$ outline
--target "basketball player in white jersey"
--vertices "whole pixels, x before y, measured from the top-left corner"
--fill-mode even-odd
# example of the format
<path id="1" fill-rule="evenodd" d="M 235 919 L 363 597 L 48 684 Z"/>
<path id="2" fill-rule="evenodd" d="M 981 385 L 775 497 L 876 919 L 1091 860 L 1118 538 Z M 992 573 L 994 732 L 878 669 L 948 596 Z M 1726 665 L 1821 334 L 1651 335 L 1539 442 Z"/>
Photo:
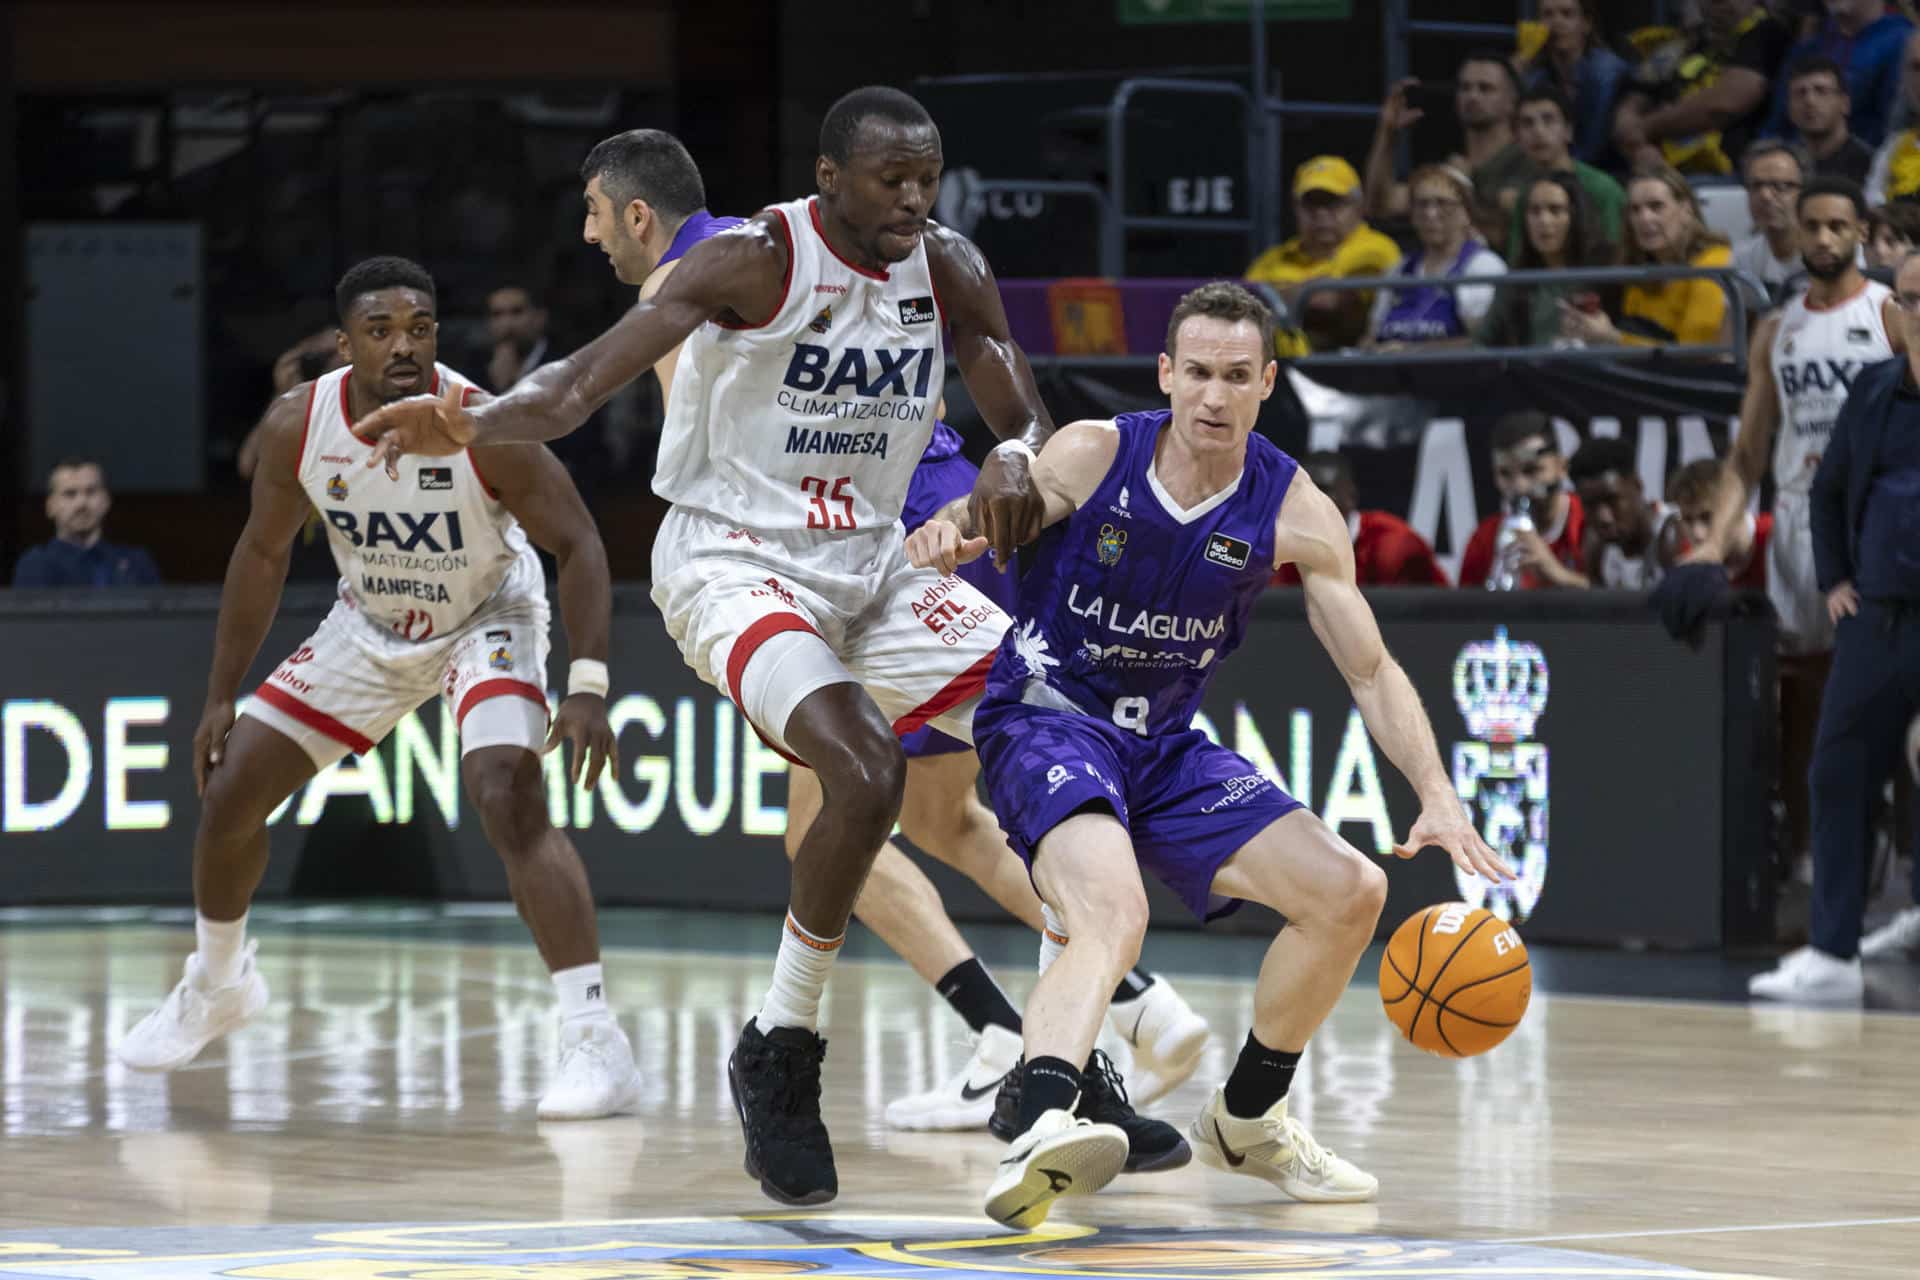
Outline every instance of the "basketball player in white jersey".
<path id="1" fill-rule="evenodd" d="M 364 470 L 371 443 L 355 427 L 380 405 L 420 391 L 479 398 L 469 382 L 436 361 L 435 289 L 428 272 L 403 258 L 377 257 L 350 268 L 336 290 L 341 354 L 350 364 L 276 398 L 263 419 L 250 516 L 231 557 L 221 601 L 207 702 L 194 744 L 195 779 L 204 803 L 193 852 L 197 947 L 177 988 L 118 1046 L 121 1059 L 136 1069 L 163 1071 L 184 1066 L 211 1040 L 244 1024 L 267 1004 L 268 992 L 245 934 L 247 908 L 267 864 L 267 816 L 302 784 L 350 752 L 365 755 L 409 712 L 438 695 L 446 696 L 462 735 L 462 782 L 507 870 L 511 892 L 553 976 L 562 1015 L 560 1068 L 537 1110 L 542 1119 L 589 1119 L 632 1108 L 639 1086 L 630 1046 L 610 1014 L 599 958 L 594 908 L 584 867 L 567 836 L 550 825 L 540 755 L 565 738 L 574 744 L 570 772 L 590 785 L 615 754 L 604 701 L 611 598 L 604 546 L 570 479 L 549 450 L 529 444 L 479 448 L 444 462 L 407 459 L 398 483 Z M 322 514 L 341 577 L 338 601 L 318 629 L 278 667 L 234 717 L 240 684 L 275 618 L 292 542 L 312 508 Z M 549 729 L 545 687 L 549 614 L 542 571 L 528 538 L 554 553 L 573 662 L 569 691 Z"/>
<path id="2" fill-rule="evenodd" d="M 472 443 L 550 439 L 572 430 L 617 388 L 651 367 L 683 342 L 653 487 L 673 504 L 655 543 L 653 596 L 691 667 L 734 699 L 760 734 L 816 772 L 826 801 L 795 855 L 790 905 L 770 992 L 734 1050 L 728 1074 L 746 1141 L 746 1169 L 775 1200 L 816 1205 L 837 1195 L 837 1173 L 818 1103 L 824 1043 L 816 1033 L 819 998 L 862 882 L 898 816 L 907 768 L 897 735 L 930 723 L 963 739 L 1007 617 L 966 582 L 908 564 L 898 518 L 941 398 L 947 343 L 984 418 L 1005 441 L 988 458 L 973 497 L 980 527 L 1005 561 L 1040 518 L 1027 466 L 1053 427 L 1007 324 L 988 264 L 967 239 L 928 220 L 943 167 L 939 133 L 918 102 L 895 90 L 872 86 L 846 95 L 826 113 L 816 167 L 817 196 L 778 205 L 692 248 L 657 292 L 594 343 L 537 371 L 500 398 L 469 410 L 447 397 L 397 402 L 367 423 L 391 471 L 404 453 L 452 454 Z"/>
<path id="3" fill-rule="evenodd" d="M 1739 430 L 1725 465 L 1710 536 L 1685 558 L 1692 563 L 1722 563 L 1770 458 L 1775 489 L 1772 534 L 1767 546 L 1766 589 L 1779 618 L 1782 784 L 1795 857 L 1808 846 L 1807 780 L 1820 701 L 1833 648 L 1833 627 L 1815 577 L 1809 510 L 1811 483 L 1833 423 L 1860 368 L 1891 357 L 1891 290 L 1863 276 L 1856 256 L 1864 231 L 1865 202 L 1858 187 L 1842 178 L 1817 178 L 1804 185 L 1795 206 L 1800 249 L 1808 277 L 1807 291 L 1761 321 L 1753 336 Z"/>
<path id="4" fill-rule="evenodd" d="M 996 1086 L 1009 1076 L 1019 1056 L 1020 1015 L 947 915 L 937 886 L 890 840 L 880 850 L 855 903 L 854 914 L 946 999 L 976 1036 L 970 1059 L 933 1089 L 889 1102 L 885 1112 L 889 1125 L 912 1130 L 958 1130 L 986 1128 L 995 1110 Z M 585 212 L 583 239 L 603 251 L 620 282 L 638 287 L 641 301 L 655 296 L 692 246 L 741 224 L 741 219 L 710 214 L 700 169 L 677 137 L 657 129 L 633 129 L 604 139 L 592 149 L 581 166 Z M 923 730 L 906 740 L 908 768 L 900 821 L 902 833 L 924 851 L 967 875 L 1010 914 L 1038 932 L 1044 928 L 1041 905 L 1026 871 L 977 793 L 978 760 L 964 745 Z M 1134 1058 L 1125 1081 L 1133 1104 L 1144 1107 L 1191 1076 L 1204 1048 L 1208 1028 L 1166 980 L 1137 969 L 1123 983 L 1109 1011 L 1110 1025 Z M 787 854 L 793 857 L 821 806 L 821 790 L 810 770 L 789 772 Z M 678 347 L 654 365 L 664 401 L 670 404 Z M 941 478 L 932 501 L 944 505 L 951 482 Z M 929 474 L 924 458 L 912 494 L 919 494 Z M 1137 1154 L 1146 1160 L 1154 1142 L 1146 1140 Z M 933 464 L 953 472 L 962 459 Z M 1162 1139 L 1179 1137 L 1169 1126 Z"/>

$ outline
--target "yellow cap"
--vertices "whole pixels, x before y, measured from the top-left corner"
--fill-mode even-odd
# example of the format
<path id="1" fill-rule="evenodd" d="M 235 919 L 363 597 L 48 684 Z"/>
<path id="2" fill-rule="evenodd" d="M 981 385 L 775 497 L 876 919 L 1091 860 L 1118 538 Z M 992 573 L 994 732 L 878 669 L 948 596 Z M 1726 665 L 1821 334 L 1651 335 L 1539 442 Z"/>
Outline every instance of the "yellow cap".
<path id="1" fill-rule="evenodd" d="M 1361 188 L 1360 177 L 1350 163 L 1339 156 L 1321 155 L 1303 162 L 1296 170 L 1292 191 L 1296 197 L 1316 191 L 1343 198 L 1353 195 Z"/>

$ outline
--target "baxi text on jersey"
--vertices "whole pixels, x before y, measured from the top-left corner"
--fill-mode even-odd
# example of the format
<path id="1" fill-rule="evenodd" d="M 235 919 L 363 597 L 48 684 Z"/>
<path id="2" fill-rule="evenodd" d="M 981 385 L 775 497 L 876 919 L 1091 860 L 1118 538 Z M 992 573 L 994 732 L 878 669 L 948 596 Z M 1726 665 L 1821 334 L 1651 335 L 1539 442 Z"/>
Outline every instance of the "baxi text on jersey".
<path id="1" fill-rule="evenodd" d="M 1224 614 L 1205 619 L 1158 613 L 1128 607 L 1118 600 L 1110 606 L 1097 594 L 1084 603 L 1078 599 L 1078 583 L 1071 585 L 1067 605 L 1069 611 L 1081 617 L 1094 619 L 1113 632 L 1128 635 L 1140 635 L 1152 639 L 1182 642 L 1204 639 L 1216 639 L 1224 634 L 1226 618 Z"/>
<path id="2" fill-rule="evenodd" d="M 785 451 L 791 454 L 873 455 L 880 458 L 887 457 L 888 437 L 884 432 L 847 432 L 792 426 L 789 430 Z"/>
<path id="3" fill-rule="evenodd" d="M 1812 359 L 1802 362 L 1782 362 L 1778 370 L 1781 389 L 1789 397 L 1809 392 L 1848 392 L 1862 365 L 1862 361 L 1846 359 Z"/>
<path id="4" fill-rule="evenodd" d="M 364 531 L 354 512 L 333 509 L 325 512 L 330 525 L 354 547 L 371 549 L 386 546 L 402 552 L 444 553 L 463 549 L 464 543 L 459 512 L 391 513 L 376 511 L 368 513 Z"/>
<path id="5" fill-rule="evenodd" d="M 934 347 L 865 350 L 852 347 L 840 353 L 837 359 L 829 348 L 807 343 L 796 343 L 782 382 L 794 391 L 834 396 L 846 394 L 864 398 L 896 397 L 925 399 L 929 394 L 935 368 Z"/>

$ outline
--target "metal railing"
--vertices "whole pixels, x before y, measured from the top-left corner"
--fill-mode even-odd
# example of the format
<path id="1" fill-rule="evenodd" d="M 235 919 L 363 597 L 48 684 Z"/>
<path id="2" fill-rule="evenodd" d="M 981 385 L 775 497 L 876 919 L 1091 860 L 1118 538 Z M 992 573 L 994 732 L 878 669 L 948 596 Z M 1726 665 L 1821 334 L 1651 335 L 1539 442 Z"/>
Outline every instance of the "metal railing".
<path id="1" fill-rule="evenodd" d="M 1356 348 L 1299 358 L 1293 365 L 1309 374 L 1313 369 L 1348 365 L 1357 360 L 1389 360 L 1399 364 L 1443 364 L 1502 359 L 1531 363 L 1622 360 L 1732 359 L 1736 368 L 1744 370 L 1747 357 L 1750 311 L 1770 306 L 1768 291 L 1756 277 L 1736 267 L 1668 266 L 1625 266 L 1547 270 L 1518 270 L 1502 274 L 1438 277 L 1401 275 L 1315 279 L 1298 286 L 1291 312 L 1298 314 L 1309 297 L 1323 293 L 1388 291 L 1429 288 L 1564 286 L 1576 284 L 1627 285 L 1694 279 L 1713 279 L 1726 295 L 1731 323 L 1728 343 L 1624 344 L 1580 347 L 1526 346 L 1474 346 L 1422 350 L 1419 343 L 1397 346 L 1388 352 Z"/>
<path id="2" fill-rule="evenodd" d="M 1102 262 L 1124 264 L 1126 233 L 1131 230 L 1174 230 L 1205 233 L 1238 232 L 1248 240 L 1248 261 L 1256 250 L 1253 243 L 1257 222 L 1251 211 L 1259 207 L 1261 197 L 1256 187 L 1271 177 L 1260 173 L 1261 128 L 1254 122 L 1250 96 L 1244 87 L 1227 81 L 1184 80 L 1161 77 L 1126 78 L 1117 86 L 1106 108 L 1106 141 L 1108 149 L 1108 188 L 1112 213 L 1103 231 Z M 1126 184 L 1127 111 L 1134 97 L 1143 92 L 1225 97 L 1238 101 L 1242 116 L 1241 127 L 1247 137 L 1246 169 L 1250 211 L 1246 217 L 1173 216 L 1127 213 Z"/>

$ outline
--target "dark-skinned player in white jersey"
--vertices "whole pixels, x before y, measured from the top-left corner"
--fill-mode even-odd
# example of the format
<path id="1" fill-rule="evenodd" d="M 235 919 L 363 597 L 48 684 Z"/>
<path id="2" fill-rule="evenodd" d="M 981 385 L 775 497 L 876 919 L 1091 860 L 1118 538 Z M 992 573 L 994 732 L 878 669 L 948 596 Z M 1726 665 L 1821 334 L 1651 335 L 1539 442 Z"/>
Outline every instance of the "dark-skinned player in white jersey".
<path id="1" fill-rule="evenodd" d="M 629 1043 L 612 1018 L 600 965 L 595 913 L 585 868 L 567 836 L 550 824 L 540 753 L 571 741 L 570 775 L 591 785 L 616 755 L 605 702 L 611 595 L 604 545 L 573 484 L 549 450 L 528 443 L 475 447 L 470 458 L 395 486 L 361 469 L 372 444 L 355 428 L 380 406 L 430 388 L 477 400 L 484 394 L 438 363 L 433 279 L 415 263 L 385 256 L 356 264 L 336 288 L 340 351 L 348 366 L 277 397 L 261 421 L 249 519 L 232 552 L 222 594 L 205 708 L 194 741 L 193 771 L 203 805 L 192 857 L 198 945 L 172 995 L 119 1043 L 119 1057 L 138 1070 L 173 1070 L 265 1008 L 269 995 L 246 937 L 246 913 L 269 860 L 267 817 L 293 792 L 347 752 L 365 753 L 414 707 L 445 693 L 460 725 L 463 785 L 507 871 L 510 890 L 554 979 L 562 1014 L 560 1070 L 537 1107 L 542 1119 L 589 1119 L 632 1108 L 639 1084 Z M 340 599 L 320 628 L 280 666 L 235 718 L 240 686 L 277 613 L 294 537 L 315 509 L 323 513 L 342 574 Z M 545 695 L 547 595 L 528 537 L 557 558 L 559 602 L 574 660 L 568 693 L 548 728 Z"/>
<path id="2" fill-rule="evenodd" d="M 899 91 L 871 86 L 846 95 L 825 116 L 815 174 L 818 197 L 774 207 L 688 251 L 664 285 L 597 340 L 536 372 L 499 399 L 469 410 L 448 398 L 399 401 L 368 423 L 390 468 L 405 454 L 449 455 L 472 443 L 549 440 L 575 429 L 606 397 L 683 344 L 654 488 L 675 503 L 654 546 L 654 597 L 691 666 L 736 700 L 760 734 L 815 770 L 825 801 L 794 857 L 789 911 L 766 1003 L 743 1030 L 728 1071 L 746 1142 L 746 1169 L 772 1199 L 817 1205 L 837 1195 L 837 1171 L 818 1103 L 825 1044 L 816 1032 L 819 998 L 864 878 L 899 814 L 907 767 L 897 734 L 930 723 L 964 737 L 1006 616 L 965 582 L 908 566 L 898 519 L 913 468 L 931 433 L 948 344 L 975 403 L 1003 443 L 988 456 L 975 491 L 979 525 L 1005 555 L 1036 531 L 1041 507 L 1027 468 L 1053 427 L 1009 330 L 989 266 L 969 240 L 930 221 L 943 163 L 939 132 L 920 104 Z M 908 616 L 924 600 L 939 613 Z"/>

